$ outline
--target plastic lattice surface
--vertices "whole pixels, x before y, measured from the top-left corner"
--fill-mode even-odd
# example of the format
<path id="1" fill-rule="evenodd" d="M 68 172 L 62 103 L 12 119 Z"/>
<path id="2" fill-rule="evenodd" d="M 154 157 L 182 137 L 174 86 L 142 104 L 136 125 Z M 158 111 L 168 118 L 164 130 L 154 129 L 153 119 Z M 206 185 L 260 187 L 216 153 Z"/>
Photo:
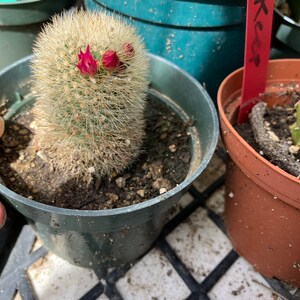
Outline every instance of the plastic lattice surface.
<path id="1" fill-rule="evenodd" d="M 166 237 L 200 207 L 205 208 L 208 213 L 208 218 L 225 234 L 225 229 L 223 219 L 214 211 L 208 207 L 207 202 L 211 195 L 223 186 L 224 182 L 224 174 L 214 180 L 204 191 L 200 192 L 194 187 L 189 190 L 189 194 L 193 199 L 190 203 L 181 210 L 165 227 L 153 247 L 159 249 L 188 288 L 190 293 L 187 299 L 210 299 L 209 293 L 216 285 L 239 258 L 235 251 L 231 250 L 204 279 L 199 283 L 193 276 L 190 270 L 179 257 L 176 252 L 170 245 Z M 27 269 L 39 259 L 46 256 L 48 252 L 43 246 L 32 252 L 32 250 L 36 237 L 34 232 L 29 225 L 24 225 L 20 231 L 16 242 L 7 256 L 7 260 L 2 270 L 0 278 L 0 299 L 13 299 L 17 292 L 22 299 L 35 299 L 35 292 L 30 281 L 30 277 L 26 275 Z M 135 266 L 138 260 L 123 267 L 106 270 L 93 269 L 98 282 L 78 299 L 85 300 L 96 299 L 102 295 L 110 299 L 123 299 L 117 285 L 118 281 L 125 276 L 128 271 Z M 280 281 L 273 279 L 266 279 L 270 287 L 266 287 L 279 299 L 300 300 L 300 289 L 294 289 L 291 294 L 291 290 Z M 224 160 L 225 154 L 219 148 L 215 154 L 220 160 Z M 2 255 L 8 251 L 4 247 L 0 247 L 1 260 L 6 258 Z M 13 232 L 15 228 L 11 227 L 9 231 Z"/>

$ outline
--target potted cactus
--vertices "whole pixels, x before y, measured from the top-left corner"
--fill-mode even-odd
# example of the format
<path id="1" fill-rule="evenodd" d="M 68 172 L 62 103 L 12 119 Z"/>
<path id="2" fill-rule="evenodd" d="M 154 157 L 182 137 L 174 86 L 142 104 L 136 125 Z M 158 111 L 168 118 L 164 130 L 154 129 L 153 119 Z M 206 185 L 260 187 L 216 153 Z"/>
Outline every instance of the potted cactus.
<path id="1" fill-rule="evenodd" d="M 299 145 L 299 59 L 284 59 L 269 61 L 267 84 L 265 93 L 260 96 L 257 103 L 252 109 L 249 119 L 252 129 L 246 124 L 237 125 L 237 115 L 240 105 L 240 98 L 243 76 L 243 69 L 237 70 L 224 79 L 219 89 L 218 96 L 218 104 L 222 138 L 229 155 L 227 167 L 225 191 L 226 229 L 235 249 L 251 263 L 256 270 L 269 277 L 275 277 L 286 281 L 298 287 L 300 286 L 300 274 L 299 270 L 300 252 L 300 239 L 298 233 L 300 222 L 300 182 Z M 279 116 L 285 115 L 288 117 L 270 118 L 274 111 Z M 278 133 L 284 128 L 282 136 Z M 296 112 L 296 118 L 292 115 Z"/>
<path id="2" fill-rule="evenodd" d="M 77 14 L 66 14 L 62 17 L 57 16 L 53 20 L 53 24 L 47 27 L 37 40 L 34 50 L 35 54 L 32 64 L 34 83 L 34 88 L 39 96 L 35 106 L 36 133 L 35 137 L 41 151 L 46 151 L 54 167 L 62 171 L 67 180 L 77 177 L 89 182 L 94 179 L 118 173 L 128 166 L 140 153 L 144 134 L 145 124 L 143 111 L 146 103 L 145 98 L 148 85 L 148 60 L 141 41 L 132 28 L 124 25 L 122 22 L 103 15 L 91 14 L 81 12 Z M 92 32 L 103 26 L 107 26 L 102 33 L 92 36 Z M 75 26 L 80 23 L 81 28 Z"/>
<path id="3" fill-rule="evenodd" d="M 48 248 L 60 256 L 75 264 L 86 267 L 107 267 L 119 265 L 137 258 L 149 248 L 166 222 L 170 210 L 177 202 L 182 194 L 207 165 L 217 144 L 218 123 L 215 109 L 208 95 L 197 81 L 168 61 L 153 55 L 147 54 L 140 38 L 132 27 L 113 17 L 102 14 L 80 11 L 56 16 L 39 37 L 35 46 L 35 55 L 22 60 L 0 73 L 0 84 L 1 98 L 7 98 L 1 111 L 6 123 L 12 125 L 15 118 L 29 118 L 28 128 L 17 126 L 26 147 L 17 150 L 16 157 L 11 156 L 11 150 L 3 153 L 14 161 L 8 161 L 12 171 L 20 170 L 19 177 L 25 180 L 31 194 L 17 193 L 20 181 L 8 174 L 0 174 L 8 179 L 0 186 L 0 194 L 28 219 Z M 153 132 L 157 126 L 144 124 L 151 103 L 160 103 L 154 115 L 158 116 L 168 107 L 167 120 L 179 118 L 189 143 L 190 158 L 182 157 L 187 175 L 184 179 L 173 186 L 168 186 L 167 181 L 162 180 L 160 164 L 148 170 L 147 161 L 141 167 L 146 179 L 156 177 L 158 192 L 152 197 L 144 197 L 143 190 L 137 190 L 136 194 L 145 201 L 138 203 L 130 198 L 125 198 L 123 205 L 115 205 L 122 197 L 115 192 L 123 193 L 127 178 L 125 173 L 147 152 L 144 141 L 146 130 Z M 151 141 L 150 145 L 155 153 L 160 139 L 165 140 L 165 126 L 157 140 Z M 2 139 L 3 143 L 11 143 L 14 136 L 7 130 Z M 21 113 L 34 102 L 31 122 L 27 113 Z M 177 152 L 175 145 L 169 145 L 168 155 Z M 24 137 L 31 127 L 34 132 L 30 140 Z M 88 206 L 93 199 L 98 199 L 97 207 Z M 24 83 L 31 75 L 33 88 Z M 31 94 L 24 97 L 15 95 L 16 90 L 21 94 Z M 46 165 L 48 172 L 39 173 Z M 157 188 L 153 182 L 149 180 L 151 188 Z M 63 201 L 68 198 L 71 208 Z M 135 191 L 135 186 L 131 186 L 130 194 Z M 24 167 L 25 161 L 29 162 L 29 168 Z M 5 164 L 1 162 L 0 173 Z M 107 191 L 113 185 L 113 191 Z M 180 164 L 179 159 L 174 166 Z"/>

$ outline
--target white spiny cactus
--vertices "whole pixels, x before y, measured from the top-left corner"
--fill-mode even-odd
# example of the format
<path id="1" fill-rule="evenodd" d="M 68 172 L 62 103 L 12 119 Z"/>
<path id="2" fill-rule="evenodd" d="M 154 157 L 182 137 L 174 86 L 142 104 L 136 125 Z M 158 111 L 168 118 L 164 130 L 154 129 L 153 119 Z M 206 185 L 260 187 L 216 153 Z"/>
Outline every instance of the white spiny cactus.
<path id="1" fill-rule="evenodd" d="M 100 176 L 108 175 L 123 170 L 139 155 L 143 139 L 145 123 L 143 111 L 145 106 L 145 98 L 148 85 L 148 61 L 142 41 L 133 28 L 116 18 L 103 14 L 81 11 L 71 13 L 67 12 L 60 16 L 55 16 L 52 23 L 46 26 L 37 39 L 34 49 L 35 56 L 32 63 L 33 83 L 38 95 L 34 110 L 37 125 L 36 138 L 40 148 L 45 150 L 50 157 L 52 163 L 70 177 L 80 177 L 87 178 L 91 171 Z"/>

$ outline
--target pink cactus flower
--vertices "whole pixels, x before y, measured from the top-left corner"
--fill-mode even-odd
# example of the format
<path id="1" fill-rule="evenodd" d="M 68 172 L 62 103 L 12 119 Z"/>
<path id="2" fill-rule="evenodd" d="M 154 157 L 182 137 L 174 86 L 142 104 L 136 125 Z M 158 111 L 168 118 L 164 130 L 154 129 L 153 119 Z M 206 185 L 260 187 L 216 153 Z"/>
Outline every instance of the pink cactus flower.
<path id="1" fill-rule="evenodd" d="M 95 60 L 90 52 L 90 45 L 87 45 L 85 53 L 81 50 L 78 56 L 79 61 L 77 65 L 76 65 L 82 75 L 83 74 L 88 75 L 92 77 L 93 76 L 94 76 L 97 70 L 97 61 Z"/>
<path id="2" fill-rule="evenodd" d="M 122 45 L 122 49 L 126 57 L 131 58 L 134 56 L 135 52 L 135 51 L 131 43 L 125 43 Z"/>
<path id="3" fill-rule="evenodd" d="M 107 50 L 102 56 L 102 57 L 101 61 L 104 68 L 109 71 L 113 71 L 121 65 L 120 59 L 119 58 L 116 52 L 116 51 L 111 50 Z"/>

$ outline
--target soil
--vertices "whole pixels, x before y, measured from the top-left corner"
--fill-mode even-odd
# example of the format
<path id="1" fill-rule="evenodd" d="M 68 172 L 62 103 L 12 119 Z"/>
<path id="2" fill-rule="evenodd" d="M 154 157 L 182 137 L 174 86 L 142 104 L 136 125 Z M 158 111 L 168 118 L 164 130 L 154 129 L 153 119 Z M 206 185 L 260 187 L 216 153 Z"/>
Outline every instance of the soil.
<path id="1" fill-rule="evenodd" d="M 105 178 L 100 181 L 95 181 L 87 187 L 86 183 L 74 180 L 66 180 L 50 165 L 45 155 L 32 146 L 32 138 L 34 131 L 34 120 L 30 109 L 6 125 L 6 132 L 0 140 L 0 181 L 10 189 L 23 196 L 45 204 L 66 208 L 95 210 L 122 207 L 142 202 L 164 193 L 183 181 L 187 175 L 191 158 L 191 150 L 190 135 L 188 131 L 189 123 L 185 123 L 170 107 L 154 99 L 149 99 L 145 110 L 146 126 L 146 135 L 143 146 L 143 152 L 135 163 L 121 174 L 116 174 L 112 179 Z"/>
<path id="2" fill-rule="evenodd" d="M 255 105 L 249 117 L 249 121 L 235 126 L 237 131 L 247 142 L 253 148 L 272 163 L 289 173 L 297 177 L 300 177 L 300 154 L 299 147 L 292 146 L 292 141 L 289 128 L 296 120 L 294 112 L 295 112 L 294 105 L 300 98 L 299 93 L 294 92 L 286 95 L 290 98 L 284 106 L 275 105 L 270 108 L 267 107 L 263 108 L 263 112 L 259 112 L 263 103 L 259 102 Z"/>

